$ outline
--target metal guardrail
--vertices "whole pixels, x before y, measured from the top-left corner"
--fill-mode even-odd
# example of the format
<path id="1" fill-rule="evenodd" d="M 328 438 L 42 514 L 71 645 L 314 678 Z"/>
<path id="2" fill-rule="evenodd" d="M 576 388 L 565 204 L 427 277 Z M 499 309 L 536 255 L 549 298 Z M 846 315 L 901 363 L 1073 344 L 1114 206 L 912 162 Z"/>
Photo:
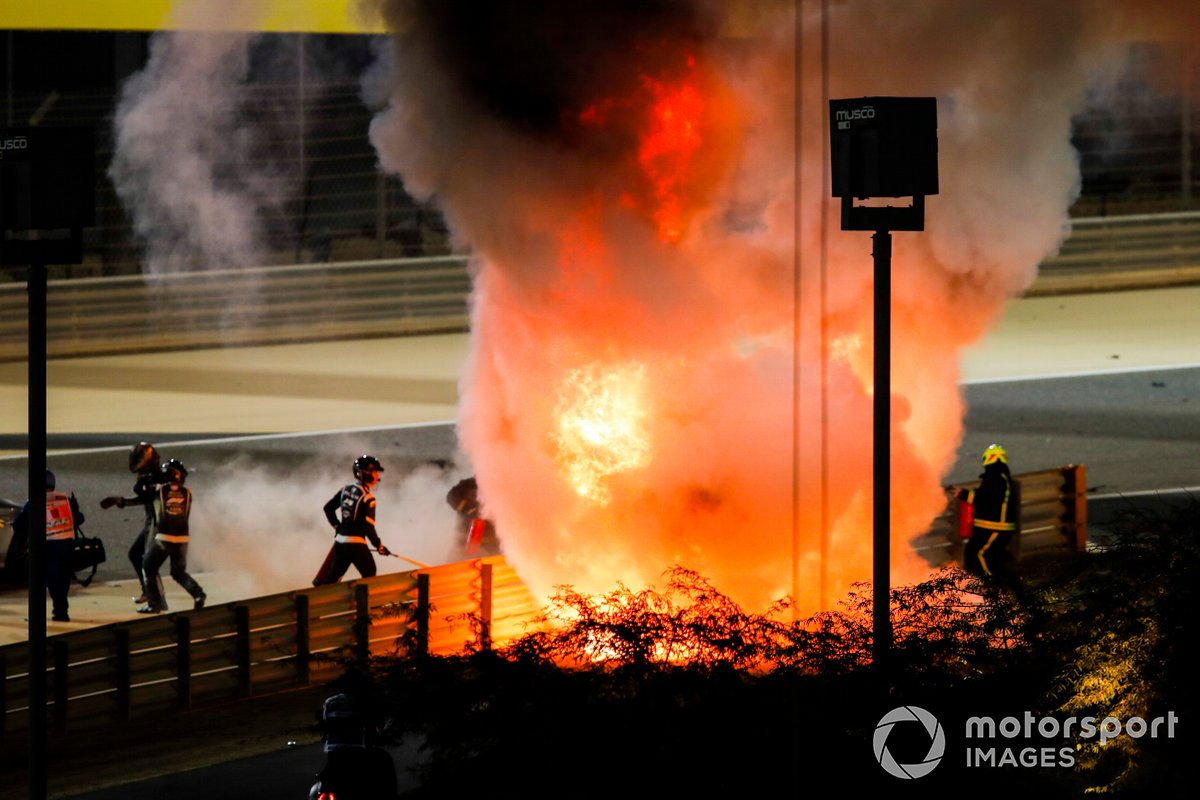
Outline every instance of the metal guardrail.
<path id="1" fill-rule="evenodd" d="M 1018 564 L 1044 557 L 1055 557 L 1085 552 L 1087 544 L 1087 497 L 1085 465 L 1067 465 L 1062 467 L 1012 476 L 1019 503 L 1017 516 L 1018 532 L 1010 545 L 1010 553 Z M 956 564 L 961 566 L 964 541 L 960 534 L 961 502 L 951 499 L 942 514 L 934 520 L 929 531 L 914 544 L 916 551 L 933 565 Z M 945 488 L 954 492 L 978 487 L 979 481 L 957 483 Z"/>
<path id="2" fill-rule="evenodd" d="M 48 354 L 52 358 L 133 352 L 387 336 L 466 330 L 470 278 L 465 257 L 442 257 L 180 273 L 168 275 L 58 280 L 49 282 L 47 297 Z M 24 283 L 0 284 L 0 361 L 24 361 L 27 351 L 27 297 Z"/>
<path id="3" fill-rule="evenodd" d="M 1059 252 L 1042 263 L 1038 277 L 1025 296 L 1033 296 L 1200 284 L 1200 212 L 1187 212 L 1076 219 L 1072 222 L 1072 233 Z"/>
<path id="4" fill-rule="evenodd" d="M 470 277 L 466 256 L 289 266 L 148 276 L 54 280 L 48 286 L 48 352 L 52 358 L 132 352 L 386 336 L 467 330 Z M 1045 261 L 1027 296 L 1200 284 L 1200 212 L 1077 219 L 1061 252 Z M 24 361 L 27 351 L 27 303 L 24 283 L 0 284 L 0 362 Z"/>
<path id="5" fill-rule="evenodd" d="M 392 652 L 408 633 L 416 650 L 438 654 L 456 653 L 472 643 L 484 647 L 519 636 L 536 611 L 527 589 L 501 555 L 476 560 L 334 584 L 124 622 L 48 637 L 48 729 L 54 734 L 101 728 L 166 711 L 199 708 L 280 691 L 334 678 L 342 667 L 331 655 L 361 656 Z M 28 731 L 29 645 L 22 642 L 0 647 L 0 742 L 26 736 Z"/>

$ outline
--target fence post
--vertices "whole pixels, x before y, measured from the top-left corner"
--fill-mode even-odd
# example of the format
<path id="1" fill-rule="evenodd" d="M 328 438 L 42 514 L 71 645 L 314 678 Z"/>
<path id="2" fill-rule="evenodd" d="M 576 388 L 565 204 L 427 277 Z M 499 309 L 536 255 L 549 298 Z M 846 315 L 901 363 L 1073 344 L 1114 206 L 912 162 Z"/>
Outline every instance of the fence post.
<path id="1" fill-rule="evenodd" d="M 310 680 L 310 664 L 311 652 L 310 648 L 309 605 L 309 597 L 304 594 L 296 594 L 295 599 L 296 629 L 296 657 L 297 679 L 300 685 L 307 685 Z"/>
<path id="2" fill-rule="evenodd" d="M 236 639 L 237 681 L 238 696 L 242 698 L 250 697 L 252 690 L 250 668 L 250 638 L 249 607 L 244 605 L 238 605 L 234 607 L 235 617 Z"/>
<path id="3" fill-rule="evenodd" d="M 376 216 L 375 223 L 376 257 L 380 259 L 384 258 L 387 233 L 387 194 L 388 190 L 385 173 L 381 170 L 377 170 L 376 177 Z"/>
<path id="4" fill-rule="evenodd" d="M 130 634 L 128 628 L 119 628 L 114 631 L 116 653 L 115 686 L 118 718 L 123 722 L 128 722 L 131 716 L 131 669 Z"/>
<path id="5" fill-rule="evenodd" d="M 182 711 L 190 710 L 191 706 L 191 680 L 190 621 L 188 617 L 182 615 L 175 617 L 176 637 L 176 672 L 177 708 Z"/>
<path id="6" fill-rule="evenodd" d="M 355 585 L 355 613 L 354 632 L 357 657 L 365 661 L 369 655 L 369 628 L 370 624 L 369 607 L 369 586 L 361 581 Z"/>
<path id="7" fill-rule="evenodd" d="M 0 651 L 0 738 L 6 733 L 7 704 L 6 698 L 7 696 L 7 660 L 5 652 Z"/>
<path id="8" fill-rule="evenodd" d="M 430 592 L 430 578 L 428 573 L 419 573 L 417 577 L 417 588 L 418 592 L 416 612 L 417 640 L 417 652 L 421 655 L 427 655 L 429 651 Z"/>
<path id="9" fill-rule="evenodd" d="M 1074 524 L 1074 544 L 1077 552 L 1085 552 L 1087 547 L 1087 490 L 1086 465 L 1080 464 L 1071 466 L 1073 480 L 1068 487 L 1073 489 L 1073 509 L 1072 520 Z"/>
<path id="10" fill-rule="evenodd" d="M 493 576 L 493 565 L 489 563 L 483 563 L 480 568 L 480 606 L 479 610 L 480 620 L 480 639 L 479 644 L 481 649 L 486 650 L 491 649 L 492 600 Z"/>
<path id="11" fill-rule="evenodd" d="M 67 718 L 68 688 L 68 647 L 65 641 L 57 640 L 53 642 L 53 665 L 54 669 L 53 682 L 54 716 L 54 727 L 55 733 L 60 734 L 65 733 Z"/>

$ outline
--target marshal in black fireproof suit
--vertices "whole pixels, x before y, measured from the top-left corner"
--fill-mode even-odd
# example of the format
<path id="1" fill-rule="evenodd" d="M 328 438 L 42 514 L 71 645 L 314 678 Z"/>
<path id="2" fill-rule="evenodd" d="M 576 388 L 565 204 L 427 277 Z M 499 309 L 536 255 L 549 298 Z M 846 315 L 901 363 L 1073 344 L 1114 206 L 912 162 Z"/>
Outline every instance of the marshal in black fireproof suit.
<path id="1" fill-rule="evenodd" d="M 384 556 L 391 554 L 380 540 L 375 527 L 376 500 L 372 490 L 378 483 L 383 467 L 374 456 L 364 455 L 354 461 L 353 472 L 356 482 L 344 487 L 324 505 L 324 514 L 336 532 L 331 556 L 313 581 L 314 586 L 339 582 L 352 563 L 363 578 L 376 575 L 376 567 L 369 545 L 373 545 Z"/>

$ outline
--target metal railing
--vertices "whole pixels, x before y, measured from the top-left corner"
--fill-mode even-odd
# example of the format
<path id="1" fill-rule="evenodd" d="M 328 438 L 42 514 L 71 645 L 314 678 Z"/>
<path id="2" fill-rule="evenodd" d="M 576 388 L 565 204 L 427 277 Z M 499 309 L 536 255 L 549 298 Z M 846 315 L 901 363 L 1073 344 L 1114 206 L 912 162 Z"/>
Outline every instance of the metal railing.
<path id="1" fill-rule="evenodd" d="M 283 593 L 56 635 L 48 638 L 48 730 L 55 734 L 100 728 L 166 711 L 199 708 L 333 679 L 340 673 L 344 659 L 391 652 L 402 646 L 434 654 L 450 654 L 472 646 L 487 647 L 519 636 L 536 611 L 528 591 L 501 555 L 476 560 Z M 0 740 L 11 741 L 28 734 L 29 645 L 23 641 L 0 648 Z"/>
<path id="2" fill-rule="evenodd" d="M 49 281 L 47 296 L 47 333 L 49 357 L 54 358 L 99 354 L 325 340 L 466 330 L 470 280 L 465 256 L 180 273 L 159 276 L 70 279 Z M 0 284 L 0 362 L 25 360 L 27 343 L 27 301 L 24 283 Z"/>
<path id="3" fill-rule="evenodd" d="M 1187 212 L 1076 219 L 1072 224 L 1071 235 L 1058 253 L 1042 262 L 1037 280 L 1026 295 L 1031 296 L 1160 287 L 1200 283 L 1200 212 Z"/>
<path id="4" fill-rule="evenodd" d="M 387 336 L 467 330 L 471 279 L 466 255 L 273 267 L 164 275 L 54 280 L 48 286 L 48 351 L 51 358 L 133 352 Z M 1200 212 L 1074 220 L 1072 234 L 1058 254 L 1046 260 L 1027 296 L 1200 284 Z M 25 360 L 27 344 L 27 305 L 24 283 L 0 284 L 0 362 Z"/>
<path id="5" fill-rule="evenodd" d="M 1017 516 L 1018 532 L 1010 545 L 1010 552 L 1018 564 L 1044 557 L 1056 557 L 1084 552 L 1087 545 L 1087 508 L 1086 467 L 1082 465 L 1067 465 L 1056 468 L 1012 476 L 1019 503 Z M 962 502 L 951 499 L 942 514 L 935 519 L 927 534 L 914 543 L 915 550 L 932 565 L 961 564 L 963 547 L 970 530 L 962 530 Z M 945 488 L 950 492 L 978 487 L 979 481 L 957 483 Z"/>

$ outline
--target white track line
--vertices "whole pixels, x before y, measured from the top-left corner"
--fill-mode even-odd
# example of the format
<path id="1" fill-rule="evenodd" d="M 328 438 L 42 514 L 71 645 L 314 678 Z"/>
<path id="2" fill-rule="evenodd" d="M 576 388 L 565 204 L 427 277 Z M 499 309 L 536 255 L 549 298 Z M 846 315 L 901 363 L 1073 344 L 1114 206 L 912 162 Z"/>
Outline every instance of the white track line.
<path id="1" fill-rule="evenodd" d="M 960 381 L 963 386 L 986 384 L 1020 382 L 1053 379 L 1064 379 L 1140 373 L 1162 371 L 1168 371 L 1200 368 L 1200 363 L 1187 363 L 1183 364 L 1160 365 L 1125 368 L 1070 372 L 1042 373 L 1018 376 L 977 378 Z"/>
<path id="2" fill-rule="evenodd" d="M 451 425 L 455 424 L 453 420 L 427 422 L 368 427 L 293 432 L 274 434 L 262 434 L 190 440 L 159 440 L 153 443 L 158 449 L 182 446 L 191 446 L 298 438 L 314 436 L 354 434 Z M 109 452 L 128 451 L 129 445 L 67 450 L 52 450 L 47 454 L 51 457 Z M 0 456 L 0 461 L 27 459 L 26 454 L 16 455 Z"/>
<path id="3" fill-rule="evenodd" d="M 164 440 L 155 443 L 158 447 L 177 446 L 189 446 L 296 438 L 314 436 L 365 433 L 378 431 L 430 427 L 455 424 L 454 420 L 439 421 L 381 426 L 251 435 L 193 440 L 170 441 Z M 964 386 L 1022 382 L 1038 380 L 1065 379 L 1200 368 L 1200 363 L 1180 364 L 1086 371 L 1050 373 L 1020 376 L 969 379 L 959 382 Z M 127 445 L 108 447 L 50 451 L 49 455 L 61 456 L 123 451 L 128 449 Z M 26 459 L 26 454 L 0 456 L 0 461 Z M 1106 499 L 1110 496 L 1097 495 L 1092 499 Z M 1137 496 L 1138 493 L 1128 493 L 1120 496 Z M 1188 489 L 1179 489 L 1174 491 L 1191 491 Z"/>
<path id="4" fill-rule="evenodd" d="M 1200 486 L 1184 487 L 1166 489 L 1157 489 L 1099 494 L 1088 494 L 1088 500 L 1090 501 L 1162 496 L 1185 494 L 1200 496 Z"/>

